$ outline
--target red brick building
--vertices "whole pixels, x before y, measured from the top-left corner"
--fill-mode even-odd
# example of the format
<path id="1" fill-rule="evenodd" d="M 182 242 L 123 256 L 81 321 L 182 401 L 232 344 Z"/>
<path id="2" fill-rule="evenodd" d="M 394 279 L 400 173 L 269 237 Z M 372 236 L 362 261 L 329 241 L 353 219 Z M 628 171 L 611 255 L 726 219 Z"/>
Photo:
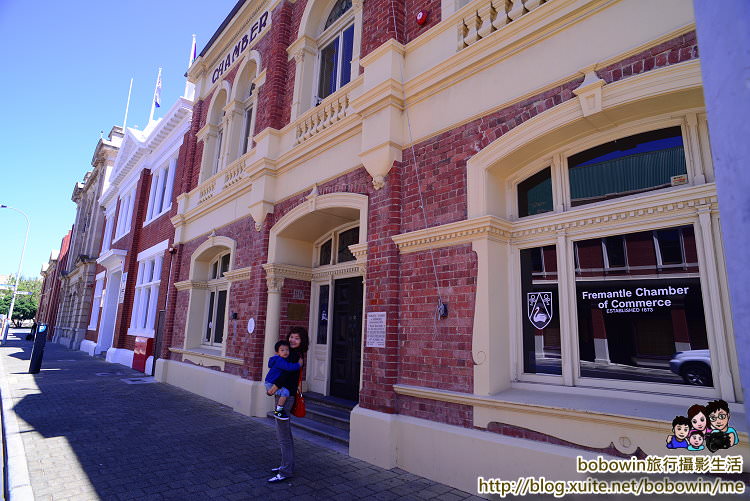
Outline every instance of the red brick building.
<path id="1" fill-rule="evenodd" d="M 39 306 L 36 318 L 36 323 L 44 323 L 48 325 L 48 335 L 52 336 L 56 323 L 59 306 L 60 270 L 65 268 L 67 260 L 71 231 L 69 231 L 61 242 L 59 250 L 53 250 L 50 255 L 49 261 L 42 268 L 40 274 L 43 279 Z"/>
<path id="2" fill-rule="evenodd" d="M 663 454 L 672 419 L 693 404 L 719 398 L 728 401 L 741 443 L 730 452 L 749 457 L 741 385 L 729 302 L 716 191 L 692 5 L 682 0 L 643 3 L 596 0 L 406 0 L 240 0 L 190 67 L 185 97 L 143 131 L 127 129 L 100 201 L 107 217 L 97 266 L 91 322 L 81 349 L 138 369 L 250 415 L 264 416 L 271 404 L 262 383 L 275 342 L 299 325 L 311 334 L 303 384 L 311 398 L 344 402 L 351 423 L 345 437 L 352 455 L 385 467 L 399 467 L 473 492 L 478 476 L 513 478 L 535 471 L 556 479 L 576 478 L 576 456 Z"/>
<path id="3" fill-rule="evenodd" d="M 176 197 L 181 191 L 181 182 L 184 176 L 181 148 L 184 136 L 190 127 L 192 104 L 187 98 L 181 98 L 159 119 L 151 121 L 143 131 L 128 128 L 108 178 L 108 184 L 99 201 L 106 214 L 101 252 L 98 259 L 95 307 L 82 349 L 94 354 L 106 352 L 106 359 L 150 374 L 153 364 L 154 342 L 158 343 L 162 328 L 172 265 L 172 242 L 174 228 L 169 219 L 176 211 Z"/>

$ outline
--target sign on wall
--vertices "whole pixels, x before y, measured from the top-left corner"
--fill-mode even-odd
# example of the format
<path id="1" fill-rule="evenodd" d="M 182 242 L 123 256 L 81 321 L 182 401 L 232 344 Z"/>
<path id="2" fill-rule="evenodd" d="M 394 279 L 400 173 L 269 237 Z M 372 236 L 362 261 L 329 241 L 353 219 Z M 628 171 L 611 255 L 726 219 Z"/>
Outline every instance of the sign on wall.
<path id="1" fill-rule="evenodd" d="M 124 301 L 128 272 L 123 272 L 121 278 L 119 290 L 118 303 L 120 304 L 124 302 Z"/>
<path id="2" fill-rule="evenodd" d="M 385 348 L 386 328 L 386 320 L 387 316 L 386 312 L 367 312 L 367 324 L 366 347 Z"/>
<path id="3" fill-rule="evenodd" d="M 225 57 L 221 59 L 219 63 L 215 68 L 212 74 L 212 84 L 216 82 L 234 63 L 247 48 L 266 31 L 270 24 L 269 12 L 265 11 L 251 26 L 247 33 L 243 35 L 229 51 Z"/>

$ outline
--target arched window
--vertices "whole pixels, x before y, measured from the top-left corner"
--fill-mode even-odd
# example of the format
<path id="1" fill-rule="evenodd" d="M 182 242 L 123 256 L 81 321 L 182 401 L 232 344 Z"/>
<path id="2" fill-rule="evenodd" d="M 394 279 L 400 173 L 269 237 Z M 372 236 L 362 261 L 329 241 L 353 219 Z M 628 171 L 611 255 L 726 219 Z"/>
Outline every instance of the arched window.
<path id="1" fill-rule="evenodd" d="M 229 269 L 230 265 L 230 252 L 222 252 L 212 259 L 208 268 L 208 293 L 206 299 L 207 303 L 205 311 L 204 333 L 203 335 L 202 344 L 210 347 L 221 346 L 225 337 L 227 301 L 229 284 L 224 275 Z"/>
<path id="2" fill-rule="evenodd" d="M 316 104 L 323 99 L 351 81 L 352 71 L 352 62 L 354 46 L 354 15 L 352 9 L 352 0 L 338 0 L 331 10 L 323 26 L 323 30 L 318 40 L 319 53 L 318 62 L 318 79 L 316 99 Z"/>
<path id="3" fill-rule="evenodd" d="M 227 104 L 230 88 L 227 83 L 224 88 L 220 88 L 211 103 L 206 126 L 200 131 L 198 139 L 204 141 L 204 149 L 203 153 L 201 179 L 205 179 L 215 174 L 225 166 L 225 142 L 226 113 L 225 108 Z"/>

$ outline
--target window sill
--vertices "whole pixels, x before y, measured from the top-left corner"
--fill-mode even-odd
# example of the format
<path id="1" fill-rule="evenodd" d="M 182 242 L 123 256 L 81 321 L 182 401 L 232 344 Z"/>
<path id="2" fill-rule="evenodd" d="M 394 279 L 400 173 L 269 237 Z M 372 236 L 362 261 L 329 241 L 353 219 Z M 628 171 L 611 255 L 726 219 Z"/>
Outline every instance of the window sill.
<path id="1" fill-rule="evenodd" d="M 142 226 L 144 228 L 152 223 L 166 214 L 170 211 L 172 207 L 171 204 L 167 208 L 158 214 L 154 216 L 150 219 L 144 222 Z"/>
<path id="2" fill-rule="evenodd" d="M 143 329 L 129 328 L 127 332 L 128 335 L 133 336 L 152 338 L 156 337 L 154 329 Z"/>
<path id="3" fill-rule="evenodd" d="M 705 404 L 704 400 L 675 395 L 669 395 L 621 390 L 608 390 L 580 387 L 551 387 L 547 385 L 528 383 L 515 383 L 513 387 L 493 395 L 480 395 L 400 384 L 394 385 L 394 392 L 402 395 L 464 405 L 473 407 L 474 426 L 485 429 L 493 422 L 514 426 L 549 435 L 557 439 L 576 445 L 597 448 L 605 448 L 611 443 L 624 452 L 629 454 L 640 448 L 648 454 L 665 454 L 664 438 L 670 433 L 672 419 L 678 415 L 686 415 L 688 407 L 696 403 Z M 744 454 L 748 445 L 748 436 L 743 404 L 730 403 L 731 419 L 730 424 L 740 433 L 740 446 Z M 740 450 L 731 450 L 736 455 Z"/>
<path id="4" fill-rule="evenodd" d="M 185 355 L 191 357 L 203 358 L 219 362 L 228 363 L 236 365 L 244 365 L 244 360 L 238 358 L 223 356 L 220 349 L 214 349 L 203 347 L 197 347 L 186 349 L 171 347 L 168 349 L 174 353 Z"/>

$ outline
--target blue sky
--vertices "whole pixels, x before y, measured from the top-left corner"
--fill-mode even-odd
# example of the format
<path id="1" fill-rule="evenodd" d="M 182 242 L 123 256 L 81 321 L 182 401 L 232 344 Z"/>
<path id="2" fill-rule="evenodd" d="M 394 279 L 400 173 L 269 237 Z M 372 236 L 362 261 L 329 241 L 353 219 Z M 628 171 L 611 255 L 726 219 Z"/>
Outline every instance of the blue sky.
<path id="1" fill-rule="evenodd" d="M 129 1 L 116 3 L 87 0 L 67 2 L 52 1 L 0 0 L 0 45 L 4 50 L 4 67 L 0 81 L 2 129 L 0 133 L 0 203 L 15 207 L 27 213 L 31 222 L 30 234 L 22 271 L 23 276 L 37 276 L 42 265 L 74 222 L 76 205 L 71 201 L 73 187 L 91 167 L 90 161 L 102 130 L 106 136 L 113 125 L 122 125 L 130 80 L 134 80 L 127 126 L 146 126 L 159 66 L 163 67 L 162 114 L 183 92 L 192 34 L 196 34 L 199 53 L 234 5 L 236 0 Z M 7 209 L 0 209 L 0 274 L 14 274 L 18 266 L 26 226 L 22 216 Z"/>

